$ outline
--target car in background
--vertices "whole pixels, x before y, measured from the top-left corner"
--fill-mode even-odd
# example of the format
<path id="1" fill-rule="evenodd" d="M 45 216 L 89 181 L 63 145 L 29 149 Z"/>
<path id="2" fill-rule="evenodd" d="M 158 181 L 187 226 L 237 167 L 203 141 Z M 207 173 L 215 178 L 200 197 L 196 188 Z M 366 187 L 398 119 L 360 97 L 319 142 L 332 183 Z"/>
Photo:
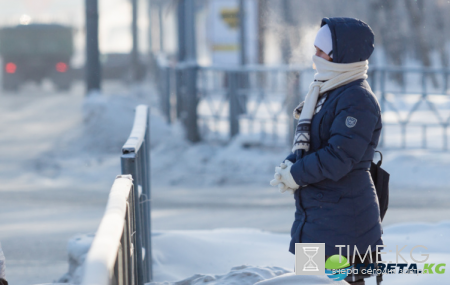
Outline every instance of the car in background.
<path id="1" fill-rule="evenodd" d="M 0 55 L 3 60 L 3 71 L 2 86 L 4 90 L 15 91 L 24 83 L 29 81 L 33 81 L 39 84 L 43 79 L 47 78 L 51 80 L 59 90 L 67 90 L 70 88 L 72 81 L 70 61 L 74 52 L 73 41 L 73 28 L 57 24 L 28 24 L 8 27 L 4 27 L 0 29 Z"/>

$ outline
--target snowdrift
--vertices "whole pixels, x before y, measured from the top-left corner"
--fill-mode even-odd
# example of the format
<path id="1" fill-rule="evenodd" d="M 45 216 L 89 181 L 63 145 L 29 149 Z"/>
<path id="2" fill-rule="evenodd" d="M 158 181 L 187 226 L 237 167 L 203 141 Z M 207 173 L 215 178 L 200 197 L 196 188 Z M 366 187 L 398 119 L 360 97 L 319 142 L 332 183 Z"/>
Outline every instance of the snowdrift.
<path id="1" fill-rule="evenodd" d="M 168 231 L 157 231 L 152 233 L 153 253 L 153 264 L 154 280 L 150 285 L 192 285 L 205 284 L 209 285 L 228 284 L 256 284 L 260 285 L 291 284 L 348 284 L 344 282 L 337 283 L 325 276 L 298 276 L 294 274 L 294 256 L 288 252 L 288 247 L 290 238 L 289 234 L 279 234 L 253 229 L 218 229 L 214 230 Z M 415 249 L 414 254 L 416 259 L 422 258 L 421 254 L 430 254 L 427 263 L 447 263 L 450 258 L 450 247 L 447 240 L 450 235 L 450 222 L 444 222 L 437 224 L 424 224 L 414 223 L 397 225 L 385 228 L 383 239 L 386 246 L 382 260 L 396 262 L 396 246 L 402 247 L 408 245 L 401 255 L 412 264 L 409 253 L 414 245 L 424 245 L 428 249 Z M 70 271 L 60 281 L 70 282 L 75 284 L 79 284 L 82 263 L 88 250 L 88 245 L 92 240 L 92 235 L 75 237 L 69 243 Z M 383 284 L 448 284 L 447 274 L 406 275 L 394 274 L 384 276 Z"/>

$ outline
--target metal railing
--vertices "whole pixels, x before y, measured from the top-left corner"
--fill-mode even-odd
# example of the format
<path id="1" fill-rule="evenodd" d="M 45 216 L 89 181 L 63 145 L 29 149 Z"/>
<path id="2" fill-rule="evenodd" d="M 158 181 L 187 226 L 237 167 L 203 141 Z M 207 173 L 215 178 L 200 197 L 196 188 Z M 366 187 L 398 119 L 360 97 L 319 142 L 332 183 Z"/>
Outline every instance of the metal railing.
<path id="1" fill-rule="evenodd" d="M 119 175 L 115 180 L 110 192 L 106 210 L 96 234 L 84 264 L 84 275 L 82 281 L 82 285 L 134 284 L 134 269 L 136 262 L 133 247 L 134 243 L 133 233 L 135 233 L 134 208 L 134 195 L 132 179 L 130 175 Z"/>
<path id="2" fill-rule="evenodd" d="M 135 119 L 131 133 L 123 147 L 121 156 L 122 176 L 118 176 L 111 191 L 106 212 L 88 254 L 85 264 L 85 274 L 83 280 L 83 285 L 105 285 L 109 284 L 126 285 L 142 285 L 152 281 L 153 276 L 152 271 L 150 187 L 149 142 L 149 107 L 140 104 L 136 109 Z"/>
<path id="3" fill-rule="evenodd" d="M 150 175 L 149 148 L 150 137 L 149 130 L 149 108 L 144 105 L 139 105 L 136 109 L 135 119 L 131 133 L 127 141 L 122 148 L 121 164 L 122 174 L 128 174 L 132 175 L 134 185 L 135 213 L 136 230 L 135 234 L 136 248 L 136 257 L 138 261 L 136 265 L 136 285 L 142 285 L 152 280 L 152 262 L 151 239 Z"/>
<path id="4" fill-rule="evenodd" d="M 248 136 L 249 140 L 263 142 L 267 144 L 285 146 L 287 142 L 291 143 L 295 124 L 292 114 L 293 109 L 300 101 L 303 89 L 308 86 L 314 75 L 313 69 L 302 69 L 283 66 L 277 67 L 249 66 L 244 67 L 208 66 L 199 66 L 193 62 L 184 62 L 171 67 L 163 60 L 159 60 L 156 74 L 160 106 L 163 113 L 169 123 L 177 119 L 182 120 L 187 130 L 188 139 L 192 141 L 207 140 L 227 141 L 237 134 L 244 134 Z"/>
<path id="5" fill-rule="evenodd" d="M 295 121 L 291 114 L 304 95 L 304 91 L 309 85 L 313 77 L 313 71 L 308 69 L 289 68 L 284 66 L 274 67 L 249 66 L 242 68 L 203 67 L 198 70 L 198 79 L 197 90 L 200 100 L 198 107 L 198 122 L 202 138 L 207 139 L 226 140 L 238 134 L 245 135 L 248 142 L 276 146 L 285 146 L 291 143 L 294 135 Z"/>
<path id="6" fill-rule="evenodd" d="M 369 83 L 378 96 L 383 114 L 383 131 L 379 146 L 402 148 L 413 147 L 426 149 L 431 148 L 448 150 L 448 129 L 450 122 L 450 105 L 449 86 L 448 82 L 450 69 L 410 68 L 379 67 L 373 69 L 369 74 Z"/>
<path id="7" fill-rule="evenodd" d="M 207 140 L 215 140 L 226 142 L 237 134 L 245 135 L 248 141 L 266 145 L 286 146 L 291 144 L 296 123 L 292 116 L 293 109 L 303 99 L 313 78 L 314 70 L 285 66 L 262 66 L 258 65 L 241 67 L 219 66 L 201 66 L 193 62 L 184 62 L 171 65 L 161 57 L 157 61 L 157 83 L 162 113 L 166 116 L 168 123 L 178 119 L 183 121 L 186 128 L 188 139 L 192 141 Z M 448 129 L 450 122 L 450 101 L 448 80 L 450 69 L 404 68 L 386 68 L 369 66 L 369 82 L 380 103 L 383 115 L 383 128 L 379 146 L 386 148 L 429 148 L 448 150 Z"/>

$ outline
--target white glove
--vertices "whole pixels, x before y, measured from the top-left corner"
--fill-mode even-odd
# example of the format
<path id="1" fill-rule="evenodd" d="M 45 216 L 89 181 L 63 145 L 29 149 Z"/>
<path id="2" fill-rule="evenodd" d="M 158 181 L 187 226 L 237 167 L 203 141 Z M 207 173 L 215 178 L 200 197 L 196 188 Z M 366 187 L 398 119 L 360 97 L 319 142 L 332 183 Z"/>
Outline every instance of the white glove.
<path id="1" fill-rule="evenodd" d="M 274 179 L 269 182 L 273 186 L 278 186 L 279 192 L 283 193 L 286 191 L 291 191 L 289 192 L 294 193 L 299 187 L 294 180 L 290 172 L 291 167 L 293 164 L 290 160 L 285 160 L 284 162 L 280 164 L 280 167 L 276 167 L 275 170 Z"/>

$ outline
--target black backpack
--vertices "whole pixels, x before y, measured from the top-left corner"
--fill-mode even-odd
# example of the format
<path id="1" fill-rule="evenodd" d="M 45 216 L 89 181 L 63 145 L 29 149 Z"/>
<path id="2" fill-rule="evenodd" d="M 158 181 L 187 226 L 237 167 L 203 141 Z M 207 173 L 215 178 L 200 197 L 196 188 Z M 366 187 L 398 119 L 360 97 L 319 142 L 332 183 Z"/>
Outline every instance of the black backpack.
<path id="1" fill-rule="evenodd" d="M 379 151 L 374 151 L 380 153 L 380 160 L 375 164 L 372 160 L 371 164 L 370 171 L 376 190 L 380 209 L 380 216 L 382 221 L 385 215 L 388 208 L 389 198 L 389 180 L 390 174 L 385 171 L 385 170 L 381 168 L 382 160 L 382 153 Z"/>

